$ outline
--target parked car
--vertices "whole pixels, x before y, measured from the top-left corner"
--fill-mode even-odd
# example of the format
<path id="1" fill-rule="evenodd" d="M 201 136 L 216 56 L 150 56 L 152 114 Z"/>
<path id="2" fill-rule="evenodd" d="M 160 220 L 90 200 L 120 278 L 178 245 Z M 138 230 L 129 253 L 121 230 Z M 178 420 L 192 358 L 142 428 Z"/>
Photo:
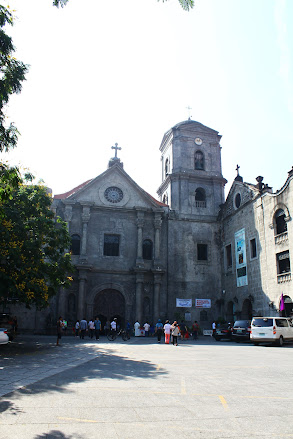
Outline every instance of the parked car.
<path id="1" fill-rule="evenodd" d="M 6 328 L 7 333 L 10 341 L 15 337 L 14 324 L 13 318 L 10 314 L 4 313 L 0 313 L 0 327 Z"/>
<path id="2" fill-rule="evenodd" d="M 251 326 L 251 320 L 237 320 L 239 321 L 235 321 L 235 322 L 232 329 L 232 340 L 237 342 L 250 340 Z"/>
<path id="3" fill-rule="evenodd" d="M 222 324 L 216 328 L 215 332 L 213 335 L 215 339 L 215 340 L 219 341 L 222 339 L 230 339 L 231 341 L 232 331 L 232 327 L 233 327 L 231 323 L 226 323 L 228 324 Z"/>
<path id="4" fill-rule="evenodd" d="M 5 328 L 0 328 L 0 345 L 3 344 L 7 344 L 9 341 L 9 337 L 7 333 L 7 329 Z"/>
<path id="5" fill-rule="evenodd" d="M 256 345 L 263 343 L 274 343 L 282 346 L 285 342 L 289 341 L 293 341 L 293 327 L 292 320 L 288 318 L 278 317 L 256 317 L 252 319 L 251 328 L 251 333 L 250 338 L 252 342 Z"/>

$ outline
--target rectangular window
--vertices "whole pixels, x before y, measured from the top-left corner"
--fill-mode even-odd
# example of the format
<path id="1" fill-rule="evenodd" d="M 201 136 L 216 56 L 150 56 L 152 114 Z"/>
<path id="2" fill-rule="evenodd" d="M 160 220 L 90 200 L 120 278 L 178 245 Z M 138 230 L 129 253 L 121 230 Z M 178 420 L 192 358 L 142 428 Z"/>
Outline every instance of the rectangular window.
<path id="1" fill-rule="evenodd" d="M 197 259 L 200 261 L 207 261 L 208 257 L 207 248 L 207 244 L 197 244 Z"/>
<path id="2" fill-rule="evenodd" d="M 289 273 L 290 271 L 290 266 L 289 251 L 286 251 L 276 254 L 277 262 L 277 266 L 278 274 Z"/>
<path id="3" fill-rule="evenodd" d="M 255 238 L 250 240 L 250 255 L 251 259 L 253 259 L 257 257 L 256 238 L 255 240 Z"/>
<path id="4" fill-rule="evenodd" d="M 104 256 L 119 256 L 119 247 L 120 239 L 119 235 L 115 235 L 105 234 L 104 237 Z"/>
<path id="5" fill-rule="evenodd" d="M 232 266 L 232 247 L 230 243 L 229 245 L 227 245 L 225 249 L 226 257 L 226 268 L 231 268 Z"/>

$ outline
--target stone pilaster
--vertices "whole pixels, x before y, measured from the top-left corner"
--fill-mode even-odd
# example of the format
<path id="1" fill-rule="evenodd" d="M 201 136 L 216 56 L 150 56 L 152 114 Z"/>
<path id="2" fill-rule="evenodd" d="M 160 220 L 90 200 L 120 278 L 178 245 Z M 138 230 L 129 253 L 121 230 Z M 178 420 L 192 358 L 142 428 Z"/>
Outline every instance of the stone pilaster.
<path id="1" fill-rule="evenodd" d="M 142 316 L 142 297 L 143 285 L 144 277 L 142 273 L 137 273 L 136 276 L 136 315 L 135 317 L 137 321 L 141 324 L 142 324 L 142 320 L 141 322 Z"/>
<path id="2" fill-rule="evenodd" d="M 87 259 L 87 231 L 88 223 L 90 219 L 90 206 L 87 205 L 83 205 L 82 218 L 82 236 L 81 255 L 81 259 Z"/>
<path id="3" fill-rule="evenodd" d="M 161 215 L 160 213 L 155 213 L 154 225 L 155 229 L 155 242 L 154 263 L 157 264 L 160 260 L 160 236 L 162 220 Z"/>
<path id="4" fill-rule="evenodd" d="M 143 236 L 144 216 L 144 212 L 138 211 L 137 214 L 137 251 L 136 266 L 143 266 L 143 256 L 142 252 L 143 242 Z"/>

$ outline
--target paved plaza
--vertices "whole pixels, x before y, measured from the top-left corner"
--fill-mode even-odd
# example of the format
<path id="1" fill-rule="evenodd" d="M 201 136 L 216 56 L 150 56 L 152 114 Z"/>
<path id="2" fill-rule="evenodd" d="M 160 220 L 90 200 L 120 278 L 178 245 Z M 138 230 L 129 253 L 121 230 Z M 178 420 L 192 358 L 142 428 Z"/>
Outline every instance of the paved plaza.
<path id="1" fill-rule="evenodd" d="M 254 346 L 248 343 L 216 342 L 210 337 L 202 337 L 197 341 L 184 341 L 178 347 L 157 343 L 155 339 L 133 338 L 127 342 L 120 340 L 110 343 L 103 336 L 99 342 L 87 339 L 82 341 L 73 337 L 63 337 L 61 347 L 55 347 L 55 337 L 45 336 L 19 336 L 16 341 L 6 346 L 0 346 L 0 439 L 72 439 L 121 438 L 160 439 L 170 437 L 210 439 L 220 438 L 245 439 L 293 438 L 292 344 L 281 348 L 270 346 Z"/>

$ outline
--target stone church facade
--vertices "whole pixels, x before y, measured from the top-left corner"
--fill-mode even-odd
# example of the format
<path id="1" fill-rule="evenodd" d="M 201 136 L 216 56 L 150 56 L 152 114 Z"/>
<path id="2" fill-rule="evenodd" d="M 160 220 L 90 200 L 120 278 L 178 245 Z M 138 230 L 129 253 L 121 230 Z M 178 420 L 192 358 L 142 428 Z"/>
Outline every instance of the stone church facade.
<path id="1" fill-rule="evenodd" d="M 291 314 L 293 296 L 291 279 L 290 258 L 292 252 L 293 228 L 291 218 L 293 208 L 292 169 L 282 189 L 274 193 L 259 176 L 255 185 L 244 182 L 238 171 L 226 200 L 223 195 L 226 181 L 222 174 L 220 136 L 218 132 L 194 121 L 188 120 L 178 124 L 166 132 L 160 145 L 162 174 L 157 201 L 134 182 L 124 169 L 116 151 L 105 172 L 68 192 L 54 197 L 52 207 L 56 214 L 67 222 L 72 241 L 72 261 L 76 268 L 70 289 L 60 291 L 48 310 L 30 317 L 31 327 L 42 331 L 61 314 L 71 323 L 84 317 L 88 319 L 99 315 L 103 322 L 116 316 L 121 324 L 147 321 L 155 323 L 158 318 L 183 319 L 188 323 L 197 320 L 203 328 L 209 328 L 214 319 L 232 320 L 250 317 L 254 314 L 263 315 L 278 314 L 281 293 L 285 297 L 286 313 Z M 21 320 L 29 321 L 18 309 L 13 309 L 18 313 L 21 327 L 26 325 Z"/>

